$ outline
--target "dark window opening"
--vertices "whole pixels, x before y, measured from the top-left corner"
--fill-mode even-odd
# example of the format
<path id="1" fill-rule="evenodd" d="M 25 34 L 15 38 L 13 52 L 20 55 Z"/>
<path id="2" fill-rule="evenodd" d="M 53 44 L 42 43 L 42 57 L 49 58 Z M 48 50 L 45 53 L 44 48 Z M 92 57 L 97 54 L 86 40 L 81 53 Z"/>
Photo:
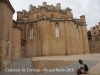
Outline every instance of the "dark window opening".
<path id="1" fill-rule="evenodd" d="M 23 42 L 21 42 L 21 45 L 24 46 L 26 44 Z"/>
<path id="2" fill-rule="evenodd" d="M 76 29 L 76 34 L 79 39 L 79 29 L 77 24 Z"/>
<path id="3" fill-rule="evenodd" d="M 99 29 L 99 33 L 100 35 L 100 31 Z"/>
<path id="4" fill-rule="evenodd" d="M 92 28 L 95 29 L 95 27 Z"/>
<path id="5" fill-rule="evenodd" d="M 33 39 L 33 26 L 34 25 L 30 24 L 30 39 Z"/>
<path id="6" fill-rule="evenodd" d="M 60 37 L 59 25 L 57 22 L 55 25 L 55 31 L 56 37 Z"/>

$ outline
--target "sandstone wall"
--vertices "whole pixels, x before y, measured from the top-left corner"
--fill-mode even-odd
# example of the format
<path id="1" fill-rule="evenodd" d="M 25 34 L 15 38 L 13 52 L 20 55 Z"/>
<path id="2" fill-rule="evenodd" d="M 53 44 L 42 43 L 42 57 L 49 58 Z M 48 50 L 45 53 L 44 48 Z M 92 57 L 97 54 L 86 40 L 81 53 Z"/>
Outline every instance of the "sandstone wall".
<path id="1" fill-rule="evenodd" d="M 32 23 L 33 27 L 32 26 L 33 32 L 33 39 L 30 39 L 30 24 L 27 24 L 26 27 L 26 41 L 27 39 L 26 46 L 26 56 L 28 57 L 37 56 L 38 55 L 37 51 L 38 53 L 38 22 L 36 22 Z"/>
<path id="2" fill-rule="evenodd" d="M 100 41 L 95 41 L 93 42 L 89 42 L 90 53 L 100 53 Z"/>
<path id="3" fill-rule="evenodd" d="M 67 54 L 83 54 L 84 52 L 83 41 L 82 34 L 83 36 L 82 32 L 82 28 L 81 30 L 82 26 L 80 25 L 78 25 L 78 32 L 78 34 L 76 30 L 77 30 L 76 28 L 77 24 L 76 24 L 71 21 L 67 21 L 65 22 L 65 26 L 66 30 L 65 28 L 66 32 L 66 41 L 67 45 L 66 43 L 67 50 Z"/>
<path id="4" fill-rule="evenodd" d="M 58 2 L 57 6 L 58 5 L 57 9 L 53 8 L 54 6 L 53 5 L 45 6 L 46 7 L 39 6 L 37 9 L 36 7 L 31 5 L 29 6 L 30 10 L 26 12 L 25 10 L 22 10 L 22 12 L 18 12 L 18 20 L 17 18 L 18 25 L 21 29 L 22 27 L 22 36 L 21 36 L 23 40 L 26 40 L 24 47 L 26 53 L 26 57 L 39 56 L 44 56 L 59 55 L 76 54 L 90 53 L 89 52 L 88 42 L 87 35 L 86 24 L 85 17 L 83 14 L 80 18 L 80 19 L 73 18 L 73 15 L 70 8 L 63 9 L 65 10 L 60 9 L 60 5 Z M 59 25 L 59 37 L 56 37 L 56 32 L 55 34 L 56 28 L 55 24 L 58 23 Z M 33 28 L 33 39 L 30 39 L 30 27 L 31 23 L 33 25 L 32 30 Z M 52 9 L 50 8 L 49 10 L 49 6 L 52 7 Z M 59 11 L 58 9 L 59 7 Z"/>
<path id="5" fill-rule="evenodd" d="M 83 25 L 82 27 L 83 35 L 83 41 L 84 49 L 84 53 L 89 53 L 89 45 L 88 41 L 87 32 L 86 26 Z"/>
<path id="6" fill-rule="evenodd" d="M 21 29 L 15 26 L 13 26 L 12 31 L 12 42 L 11 55 L 11 59 L 19 59 L 20 57 L 21 44 Z"/>
<path id="7" fill-rule="evenodd" d="M 50 34 L 51 32 L 50 36 L 52 37 L 50 37 L 51 51 L 51 55 L 66 55 L 66 44 L 65 40 L 66 42 L 65 31 L 65 27 L 63 26 L 65 26 L 63 21 L 59 21 L 57 22 L 59 26 L 59 37 L 56 37 L 56 31 L 55 33 L 56 29 L 56 25 L 55 27 L 56 21 L 54 22 L 51 21 L 50 27 L 51 25 L 50 30 Z"/>
<path id="8" fill-rule="evenodd" d="M 14 11 L 9 2 L 9 1 L 4 0 L 0 0 L 0 71 L 9 66 L 10 66 L 11 54 L 11 44 L 12 34 L 11 36 L 12 32 L 12 18 Z"/>

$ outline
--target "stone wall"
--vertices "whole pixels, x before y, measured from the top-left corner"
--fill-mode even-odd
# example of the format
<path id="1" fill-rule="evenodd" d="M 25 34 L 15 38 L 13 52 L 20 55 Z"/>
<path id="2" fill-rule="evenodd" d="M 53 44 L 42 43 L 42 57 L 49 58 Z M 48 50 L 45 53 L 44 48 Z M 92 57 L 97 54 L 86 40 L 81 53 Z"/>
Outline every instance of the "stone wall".
<path id="1" fill-rule="evenodd" d="M 12 34 L 11 36 L 12 32 L 12 19 L 14 11 L 14 10 L 10 4 L 9 0 L 0 0 L 0 71 L 9 66 L 10 66 L 11 54 L 11 44 Z"/>
<path id="2" fill-rule="evenodd" d="M 84 40 L 83 35 L 82 26 L 79 25 L 78 28 L 78 35 L 76 32 L 76 28 L 77 24 L 74 23 L 70 21 L 65 23 L 65 27 L 66 29 L 65 28 L 66 32 L 66 41 L 67 45 L 66 43 L 67 50 L 67 54 L 80 54 L 84 53 L 83 38 Z M 72 28 L 74 29 L 71 29 Z"/>
<path id="3" fill-rule="evenodd" d="M 11 59 L 19 59 L 20 57 L 21 44 L 21 29 L 19 27 L 13 26 L 12 31 L 12 40 L 11 44 L 12 42 L 11 55 Z"/>
<path id="4" fill-rule="evenodd" d="M 22 13 L 21 11 L 17 12 L 17 21 L 18 25 L 22 30 L 21 34 L 22 34 L 21 38 L 22 40 L 26 40 L 24 47 L 26 55 L 26 57 L 39 56 L 46 56 L 57 55 L 78 54 L 89 53 L 89 49 L 87 35 L 86 24 L 85 17 L 84 15 L 80 16 L 80 19 L 77 19 L 73 18 L 72 13 L 70 8 L 66 8 L 65 10 L 59 9 L 58 11 L 58 8 L 60 8 L 60 5 L 58 4 L 57 3 L 58 7 L 57 9 L 50 9 L 49 10 L 48 5 L 44 7 L 45 6 L 40 6 L 37 8 L 31 5 L 30 6 L 30 10 L 28 11 L 22 10 Z M 59 37 L 56 37 L 56 22 L 59 26 Z M 33 37 L 31 40 L 30 35 L 31 34 L 30 29 L 33 29 L 33 34 L 32 32 Z M 53 4 L 52 7 L 54 7 Z M 38 10 L 35 10 L 36 8 Z M 33 9 L 34 7 L 35 9 Z M 31 26 L 32 24 L 32 28 Z"/>
<path id="5" fill-rule="evenodd" d="M 92 38 L 89 42 L 90 53 L 100 53 L 100 23 L 99 21 L 98 25 L 94 26 L 90 28 L 91 36 Z"/>
<path id="6" fill-rule="evenodd" d="M 100 41 L 100 23 L 99 21 L 98 25 L 95 26 L 90 28 L 92 39 L 92 41 Z"/>
<path id="7" fill-rule="evenodd" d="M 38 22 L 36 22 L 32 23 L 33 27 L 32 26 L 33 30 L 33 39 L 30 39 L 30 24 L 27 24 L 26 27 L 26 41 L 27 39 L 26 46 L 26 56 L 28 57 L 37 56 L 38 54 Z"/>
<path id="8" fill-rule="evenodd" d="M 89 42 L 90 53 L 100 53 L 100 41 L 92 41 L 94 42 Z"/>
<path id="9" fill-rule="evenodd" d="M 59 37 L 56 37 L 56 25 L 55 27 L 56 22 L 51 21 L 50 28 L 50 35 L 48 35 L 52 37 L 50 37 L 50 41 L 49 41 L 51 46 L 50 51 L 51 51 L 51 55 L 66 55 L 67 54 L 66 47 L 66 41 L 65 43 L 66 39 L 65 30 L 65 25 L 63 21 L 59 21 L 58 23 L 59 27 Z"/>

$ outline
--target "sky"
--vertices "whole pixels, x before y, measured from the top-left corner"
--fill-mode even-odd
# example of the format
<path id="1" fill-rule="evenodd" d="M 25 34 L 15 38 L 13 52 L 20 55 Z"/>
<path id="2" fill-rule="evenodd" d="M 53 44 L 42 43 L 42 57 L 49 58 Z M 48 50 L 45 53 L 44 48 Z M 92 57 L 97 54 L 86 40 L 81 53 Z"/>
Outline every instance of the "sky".
<path id="1" fill-rule="evenodd" d="M 10 1 L 12 5 L 15 10 L 16 11 L 13 17 L 14 20 L 16 20 L 17 16 L 16 12 L 19 11 L 22 11 L 24 9 L 28 11 L 29 11 L 29 5 L 32 4 L 34 6 L 38 7 L 38 5 L 42 5 L 42 2 L 47 2 L 48 5 L 52 5 L 56 6 L 57 3 L 61 3 L 61 9 L 66 9 L 68 7 L 72 9 L 73 17 L 76 18 L 80 18 L 81 15 L 85 15 L 87 26 L 87 30 L 91 29 L 89 28 L 97 25 L 98 25 L 98 24 L 100 21 L 100 0 L 10 0 Z"/>

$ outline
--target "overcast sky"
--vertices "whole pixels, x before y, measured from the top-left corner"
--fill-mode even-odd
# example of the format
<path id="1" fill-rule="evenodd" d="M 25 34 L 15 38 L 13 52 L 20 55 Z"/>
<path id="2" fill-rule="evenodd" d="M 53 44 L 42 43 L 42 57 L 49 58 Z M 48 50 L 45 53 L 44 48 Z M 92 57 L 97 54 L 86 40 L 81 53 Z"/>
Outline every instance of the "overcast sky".
<path id="1" fill-rule="evenodd" d="M 81 15 L 85 15 L 86 19 L 86 23 L 88 24 L 87 27 L 88 31 L 90 28 L 91 27 L 99 24 L 97 23 L 100 22 L 100 0 L 10 0 L 10 1 L 16 12 L 15 12 L 13 19 L 17 20 L 15 19 L 17 18 L 16 15 L 17 17 L 16 13 L 18 11 L 22 11 L 24 9 L 28 11 L 29 9 L 29 5 L 32 4 L 34 6 L 38 7 L 38 5 L 42 5 L 42 1 L 43 3 L 44 1 L 47 2 L 48 5 L 52 5 L 52 3 L 55 7 L 56 5 L 56 3 L 61 3 L 61 8 L 64 9 L 67 7 L 70 7 L 72 9 L 73 17 L 76 18 L 80 18 Z"/>

